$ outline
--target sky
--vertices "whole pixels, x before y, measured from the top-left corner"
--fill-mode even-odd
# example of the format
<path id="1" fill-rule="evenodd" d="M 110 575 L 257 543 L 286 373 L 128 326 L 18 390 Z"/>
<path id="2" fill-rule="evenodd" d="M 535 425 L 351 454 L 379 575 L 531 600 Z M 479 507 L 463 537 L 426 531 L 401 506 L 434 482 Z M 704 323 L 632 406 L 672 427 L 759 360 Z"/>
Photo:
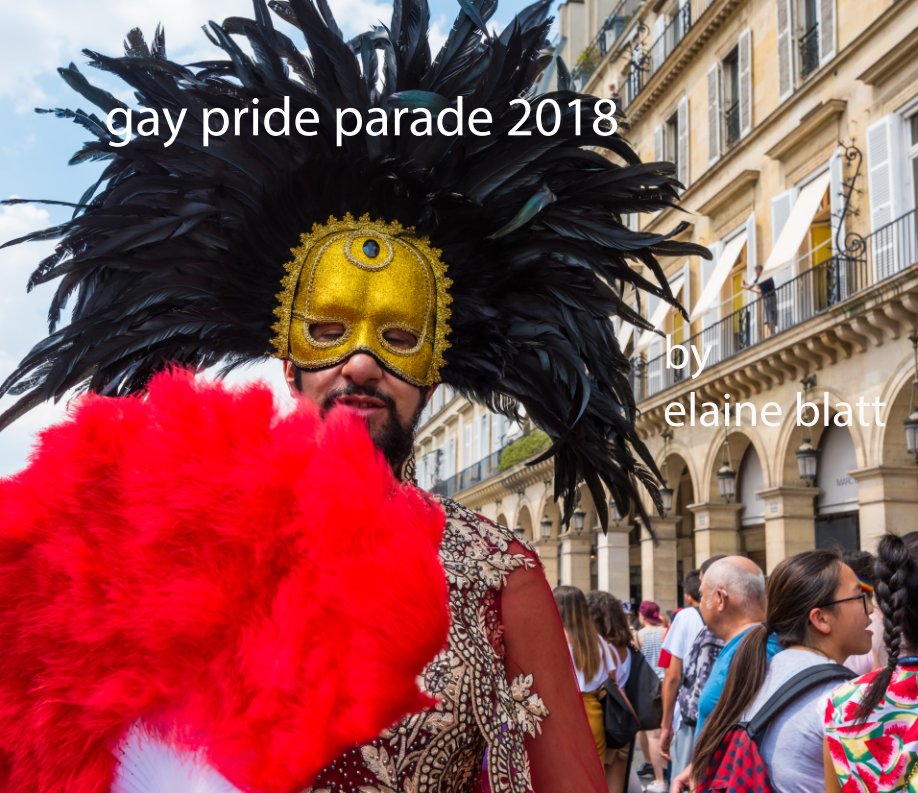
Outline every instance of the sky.
<path id="1" fill-rule="evenodd" d="M 212 56 L 215 51 L 200 28 L 210 20 L 220 21 L 229 16 L 252 16 L 252 0 L 82 0 L 48 0 L 11 2 L 0 3 L 0 198 L 35 198 L 76 201 L 101 169 L 92 163 L 69 167 L 66 162 L 88 136 L 79 126 L 48 114 L 35 114 L 34 108 L 86 107 L 90 104 L 69 89 L 55 70 L 74 63 L 89 77 L 128 102 L 131 96 L 87 67 L 83 48 L 115 56 L 122 52 L 124 34 L 139 26 L 149 41 L 158 23 L 164 24 L 168 57 L 179 62 L 191 62 Z M 0 250 L 0 381 L 4 380 L 30 348 L 47 334 L 46 315 L 54 285 L 42 286 L 26 294 L 27 278 L 39 261 L 53 249 L 53 242 L 24 244 Z M 48 404 L 34 410 L 0 433 L 0 476 L 11 474 L 24 467 L 37 430 L 63 417 L 65 406 Z M 0 243 L 67 219 L 65 209 L 35 205 L 0 206 Z M 391 17 L 391 5 L 373 0 L 328 0 L 343 33 L 350 36 Z M 435 47 L 443 42 L 459 7 L 457 0 L 430 0 L 432 21 L 430 36 Z M 233 377 L 236 381 L 260 377 L 268 380 L 279 394 L 284 390 L 278 362 L 270 362 Z M 490 24 L 500 31 L 528 1 L 524 0 L 502 0 Z M 0 411 L 13 403 L 13 397 L 0 398 Z M 287 29 L 296 43 L 301 40 L 295 31 Z"/>

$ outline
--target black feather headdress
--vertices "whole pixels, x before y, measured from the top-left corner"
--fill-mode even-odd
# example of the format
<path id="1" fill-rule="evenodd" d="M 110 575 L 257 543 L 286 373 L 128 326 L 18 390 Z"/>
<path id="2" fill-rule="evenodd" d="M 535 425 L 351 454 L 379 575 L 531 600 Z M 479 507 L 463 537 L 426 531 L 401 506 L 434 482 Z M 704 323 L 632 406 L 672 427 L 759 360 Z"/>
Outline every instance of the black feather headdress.
<path id="1" fill-rule="evenodd" d="M 21 399 L 0 418 L 0 429 L 34 406 L 77 386 L 116 396 L 142 390 L 152 375 L 173 363 L 204 367 L 223 362 L 226 369 L 270 355 L 276 296 L 292 246 L 314 223 L 351 213 L 412 226 L 442 252 L 452 284 L 451 334 L 442 380 L 472 398 L 514 418 L 520 405 L 551 438 L 556 467 L 555 496 L 565 498 L 564 516 L 569 518 L 578 481 L 586 481 L 605 526 L 604 483 L 624 514 L 631 504 L 641 513 L 638 480 L 659 504 L 653 460 L 635 431 L 636 408 L 628 380 L 628 363 L 614 337 L 612 317 L 648 326 L 623 300 L 625 287 L 646 291 L 676 305 L 656 257 L 708 253 L 700 247 L 624 227 L 622 213 L 657 210 L 676 202 L 674 168 L 668 163 L 643 163 L 619 134 L 609 135 L 590 98 L 565 88 L 544 97 L 531 96 L 544 58 L 549 0 L 528 7 L 500 34 L 486 31 L 497 0 L 461 0 L 461 10 L 440 52 L 432 58 L 428 41 L 429 12 L 426 0 L 395 0 L 391 23 L 345 41 L 325 0 L 276 0 L 270 9 L 303 33 L 307 54 L 274 25 L 265 0 L 254 0 L 254 19 L 234 18 L 205 28 L 223 59 L 181 66 L 167 59 L 161 30 L 149 46 L 137 30 L 128 35 L 123 58 L 85 51 L 92 65 L 115 75 L 132 88 L 139 108 L 185 115 L 179 134 L 136 137 L 122 147 L 98 114 L 57 110 L 94 134 L 72 160 L 106 160 L 102 178 L 85 193 L 70 221 L 15 241 L 59 238 L 55 252 L 39 264 L 28 285 L 59 282 L 49 313 L 50 335 L 34 347 L 0 388 Z M 493 118 L 487 135 L 369 136 L 334 138 L 336 111 L 425 107 L 434 111 L 456 106 L 460 96 L 466 109 L 486 108 Z M 291 115 L 308 108 L 319 118 L 315 136 L 224 135 L 203 144 L 204 110 L 221 109 L 281 107 L 287 96 Z M 105 114 L 126 105 L 89 83 L 74 65 L 60 71 L 66 82 Z M 555 134 L 546 135 L 513 99 L 554 99 L 559 109 Z M 67 301 L 73 309 L 69 324 L 59 325 Z M 638 264 L 648 268 L 657 282 L 640 277 Z"/>

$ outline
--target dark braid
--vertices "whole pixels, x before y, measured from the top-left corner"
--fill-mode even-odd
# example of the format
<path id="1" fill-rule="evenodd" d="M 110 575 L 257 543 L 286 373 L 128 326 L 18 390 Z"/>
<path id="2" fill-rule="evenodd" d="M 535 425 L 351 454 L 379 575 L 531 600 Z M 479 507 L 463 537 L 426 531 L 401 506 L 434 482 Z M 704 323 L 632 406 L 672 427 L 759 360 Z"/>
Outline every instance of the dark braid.
<path id="1" fill-rule="evenodd" d="M 876 580 L 875 589 L 877 604 L 883 614 L 885 642 L 888 654 L 888 665 L 875 677 L 858 710 L 858 720 L 864 722 L 884 697 L 899 659 L 904 635 L 913 649 L 918 635 L 918 613 L 916 603 L 918 590 L 918 532 L 913 532 L 904 538 L 894 535 L 885 535 L 880 542 L 875 566 Z"/>

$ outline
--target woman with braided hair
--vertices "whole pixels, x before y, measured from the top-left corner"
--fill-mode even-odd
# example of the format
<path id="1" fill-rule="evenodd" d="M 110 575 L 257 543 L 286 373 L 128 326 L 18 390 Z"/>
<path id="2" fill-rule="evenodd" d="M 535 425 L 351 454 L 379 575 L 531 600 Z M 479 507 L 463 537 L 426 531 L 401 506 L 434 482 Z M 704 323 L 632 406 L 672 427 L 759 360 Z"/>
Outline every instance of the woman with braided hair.
<path id="1" fill-rule="evenodd" d="M 918 790 L 918 531 L 902 536 L 889 535 L 880 540 L 876 564 L 876 602 L 883 615 L 885 640 L 888 656 L 888 665 L 846 683 L 831 696 L 826 712 L 825 781 L 827 791 L 855 791 L 866 790 L 887 793 Z"/>

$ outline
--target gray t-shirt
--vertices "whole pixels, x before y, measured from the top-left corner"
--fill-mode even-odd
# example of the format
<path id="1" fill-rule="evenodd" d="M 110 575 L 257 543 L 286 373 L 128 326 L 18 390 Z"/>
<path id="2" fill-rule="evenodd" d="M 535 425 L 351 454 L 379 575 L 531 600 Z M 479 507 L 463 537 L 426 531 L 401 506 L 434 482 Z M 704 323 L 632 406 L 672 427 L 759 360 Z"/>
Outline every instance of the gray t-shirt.
<path id="1" fill-rule="evenodd" d="M 825 793 L 823 766 L 824 714 L 829 693 L 844 682 L 837 680 L 815 686 L 789 705 L 773 719 L 760 745 L 760 751 L 767 766 L 772 783 L 779 793 Z M 751 719 L 780 687 L 797 673 L 808 667 L 830 663 L 826 657 L 818 653 L 796 649 L 789 649 L 777 653 L 770 662 L 763 686 L 753 703 L 742 716 L 743 722 Z M 775 762 L 780 757 L 783 761 Z"/>

